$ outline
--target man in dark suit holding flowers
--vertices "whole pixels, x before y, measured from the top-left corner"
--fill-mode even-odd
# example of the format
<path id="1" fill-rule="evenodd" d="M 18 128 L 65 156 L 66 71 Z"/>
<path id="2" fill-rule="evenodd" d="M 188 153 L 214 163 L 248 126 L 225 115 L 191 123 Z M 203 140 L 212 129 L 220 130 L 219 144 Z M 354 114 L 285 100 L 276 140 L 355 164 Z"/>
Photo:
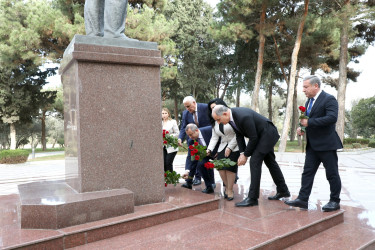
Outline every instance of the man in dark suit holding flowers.
<path id="1" fill-rule="evenodd" d="M 306 117 L 300 120 L 301 126 L 305 127 L 307 141 L 306 148 L 306 154 L 304 168 L 302 175 L 302 185 L 297 199 L 290 201 L 284 201 L 287 205 L 308 209 L 308 201 L 312 188 L 315 175 L 322 162 L 326 172 L 326 176 L 330 186 L 330 200 L 321 210 L 328 212 L 340 209 L 340 204 L 341 180 L 339 176 L 337 150 L 343 148 L 342 143 L 335 129 L 338 113 L 338 103 L 335 97 L 321 90 L 321 80 L 316 76 L 312 75 L 304 78 L 303 85 L 303 91 L 309 99 L 306 103 Z M 298 135 L 303 135 L 304 131 L 300 127 L 296 130 Z"/>
<path id="2" fill-rule="evenodd" d="M 208 127 L 198 128 L 196 124 L 191 123 L 186 126 L 185 131 L 191 140 L 188 141 L 189 147 L 191 151 L 191 157 L 195 159 L 191 161 L 190 169 L 181 177 L 186 178 L 186 183 L 183 184 L 182 187 L 192 189 L 192 183 L 195 171 L 196 171 L 197 167 L 201 173 L 206 186 L 206 188 L 201 192 L 206 193 L 213 193 L 215 185 L 214 174 L 213 169 L 208 169 L 204 167 L 204 164 L 209 161 L 210 157 L 206 155 L 206 149 L 201 150 L 202 156 L 196 148 L 202 148 L 202 146 L 208 146 L 212 136 L 212 127 L 210 126 Z"/>
<path id="3" fill-rule="evenodd" d="M 229 109 L 229 108 L 222 105 L 216 105 L 212 112 L 212 117 L 220 124 L 230 124 L 236 133 L 237 143 L 239 147 L 240 155 L 238 159 L 238 166 L 244 165 L 250 155 L 250 165 L 251 181 L 247 198 L 240 202 L 235 204 L 238 207 L 257 206 L 259 197 L 262 166 L 263 161 L 268 168 L 273 180 L 277 187 L 277 191 L 276 195 L 267 198 L 271 200 L 277 200 L 284 197 L 289 197 L 290 194 L 283 175 L 279 166 L 275 159 L 274 147 L 279 138 L 278 130 L 270 120 L 251 109 L 241 107 Z M 248 138 L 249 142 L 245 144 L 244 136 Z"/>
<path id="4" fill-rule="evenodd" d="M 204 103 L 197 103 L 193 96 L 186 96 L 183 101 L 183 103 L 186 109 L 183 113 L 181 121 L 180 132 L 178 140 L 179 146 L 182 146 L 182 142 L 185 140 L 186 134 L 185 130 L 187 125 L 191 123 L 196 124 L 197 127 L 200 128 L 207 126 L 211 126 L 210 120 L 208 114 L 208 105 Z M 192 185 L 201 185 L 201 176 L 200 169 L 197 170 L 199 171 L 195 173 L 195 178 Z M 189 148 L 188 153 L 186 160 L 185 169 L 190 172 L 191 169 L 191 159 L 190 150 Z M 191 143 L 189 138 L 188 140 L 188 146 L 190 142 Z"/>

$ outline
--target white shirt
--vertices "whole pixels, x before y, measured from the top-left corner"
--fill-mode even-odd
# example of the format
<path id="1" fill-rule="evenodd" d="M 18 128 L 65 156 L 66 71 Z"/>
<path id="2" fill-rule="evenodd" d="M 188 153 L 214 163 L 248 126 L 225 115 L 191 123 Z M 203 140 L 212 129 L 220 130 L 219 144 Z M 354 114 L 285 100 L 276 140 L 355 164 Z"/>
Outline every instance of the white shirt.
<path id="1" fill-rule="evenodd" d="M 207 145 L 201 133 L 201 131 L 199 131 L 199 136 L 198 137 L 200 140 L 203 146 L 206 146 Z"/>
<path id="2" fill-rule="evenodd" d="M 314 99 L 314 103 L 313 101 L 312 105 L 310 109 L 310 113 L 311 111 L 311 110 L 316 101 L 320 94 L 321 94 L 322 90 L 320 89 L 318 93 L 313 97 Z M 310 104 L 311 106 L 311 100 L 308 105 L 308 108 Z"/>

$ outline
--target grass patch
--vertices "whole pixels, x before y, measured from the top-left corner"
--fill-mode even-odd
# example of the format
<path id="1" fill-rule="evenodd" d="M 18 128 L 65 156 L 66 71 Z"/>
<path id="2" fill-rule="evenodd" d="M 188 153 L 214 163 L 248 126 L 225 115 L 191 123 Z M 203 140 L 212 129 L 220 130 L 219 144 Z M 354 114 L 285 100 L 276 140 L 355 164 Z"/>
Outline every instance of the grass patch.
<path id="1" fill-rule="evenodd" d="M 60 151 L 65 151 L 65 148 L 62 148 L 59 147 L 55 148 L 48 148 L 44 151 L 41 149 L 43 148 L 36 148 L 35 150 L 36 154 L 38 152 L 49 152 Z M 32 149 L 30 148 L 28 148 L 23 150 L 27 150 L 30 153 L 32 153 Z"/>
<path id="2" fill-rule="evenodd" d="M 57 160 L 64 160 L 65 158 L 65 154 L 61 154 L 57 155 L 48 156 L 40 157 L 36 157 L 38 158 L 27 160 L 30 161 L 42 161 Z"/>
<path id="3" fill-rule="evenodd" d="M 302 145 L 298 145 L 298 140 L 294 140 L 296 141 L 287 141 L 286 149 L 285 152 L 292 152 L 301 153 L 302 151 Z M 279 145 L 280 141 L 278 141 L 274 148 L 274 151 L 277 152 L 278 152 Z M 305 152 L 306 142 L 306 141 L 304 141 L 304 150 Z"/>
<path id="4" fill-rule="evenodd" d="M 26 150 L 18 149 L 14 150 L 4 150 L 0 151 L 0 164 L 13 164 L 22 163 L 26 162 L 29 154 Z"/>

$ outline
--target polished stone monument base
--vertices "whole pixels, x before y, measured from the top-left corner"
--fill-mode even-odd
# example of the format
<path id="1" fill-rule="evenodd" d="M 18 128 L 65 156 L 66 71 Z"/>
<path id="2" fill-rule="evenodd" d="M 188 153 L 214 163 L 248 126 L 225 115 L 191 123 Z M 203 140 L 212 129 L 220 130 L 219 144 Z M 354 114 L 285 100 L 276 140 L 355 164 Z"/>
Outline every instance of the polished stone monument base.
<path id="1" fill-rule="evenodd" d="M 126 189 L 120 189 L 94 192 L 78 193 L 63 181 L 46 181 L 42 182 L 36 182 L 19 185 L 20 198 L 21 202 L 21 228 L 46 229 L 58 229 L 122 215 L 134 212 L 134 194 L 130 191 Z"/>
<path id="2" fill-rule="evenodd" d="M 131 213 L 136 205 L 140 205 L 161 202 L 165 196 L 162 144 L 160 67 L 164 63 L 156 43 L 130 40 L 104 38 L 76 35 L 71 42 L 64 54 L 60 69 L 64 91 L 65 168 L 66 180 L 60 183 L 39 183 L 20 185 L 21 213 L 22 228 L 51 229 L 67 227 Z"/>

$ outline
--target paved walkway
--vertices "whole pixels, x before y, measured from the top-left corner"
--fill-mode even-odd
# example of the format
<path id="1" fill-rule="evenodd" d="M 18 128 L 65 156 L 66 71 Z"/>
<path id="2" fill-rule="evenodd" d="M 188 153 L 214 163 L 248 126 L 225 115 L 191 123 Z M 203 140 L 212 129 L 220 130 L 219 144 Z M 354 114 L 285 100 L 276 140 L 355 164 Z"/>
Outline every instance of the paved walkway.
<path id="1" fill-rule="evenodd" d="M 375 184 L 375 150 L 371 150 L 360 154 L 343 152 L 339 154 L 339 164 L 340 174 L 342 181 L 342 190 L 341 194 L 342 204 L 366 209 L 370 211 L 374 214 L 374 218 L 373 222 L 375 226 Z M 0 164 L 0 195 L 5 195 L 14 193 L 18 193 L 17 185 L 23 183 L 34 181 L 63 179 L 65 175 L 65 160 L 53 160 L 51 161 L 35 161 L 12 165 L 8 164 Z M 288 186 L 293 195 L 297 195 L 300 187 L 301 174 L 303 170 L 304 154 L 300 153 L 276 153 L 277 160 L 283 172 Z M 321 166 L 316 176 L 310 200 L 311 204 L 315 204 L 318 199 L 324 202 L 329 200 L 329 184 L 325 177 L 325 172 L 323 167 Z M 250 180 L 250 175 L 249 164 L 239 167 L 239 179 L 238 184 L 244 187 L 243 193 L 246 194 Z M 262 175 L 261 188 L 266 192 L 272 193 L 275 189 L 272 179 L 266 167 L 264 165 Z M 176 155 L 174 163 L 174 170 L 179 173 L 183 174 L 186 155 Z M 221 180 L 217 171 L 215 171 L 215 181 L 220 182 Z M 37 153 L 36 157 L 41 156 L 45 153 Z M 61 154 L 61 152 L 51 152 L 50 154 Z"/>

